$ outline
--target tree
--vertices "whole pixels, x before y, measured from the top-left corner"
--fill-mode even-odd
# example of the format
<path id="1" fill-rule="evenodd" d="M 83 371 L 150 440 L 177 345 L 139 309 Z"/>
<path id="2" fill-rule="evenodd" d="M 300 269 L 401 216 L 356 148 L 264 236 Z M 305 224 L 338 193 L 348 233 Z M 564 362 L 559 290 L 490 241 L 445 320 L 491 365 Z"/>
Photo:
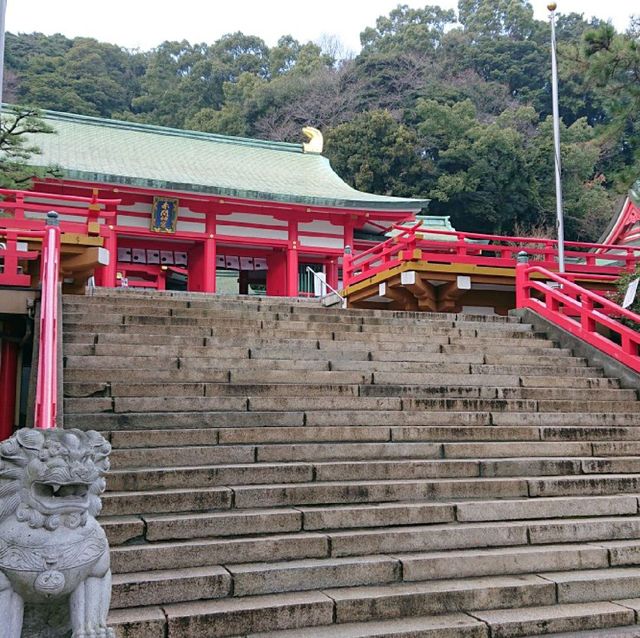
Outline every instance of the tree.
<path id="1" fill-rule="evenodd" d="M 49 109 L 92 115 L 111 116 L 114 112 L 128 110 L 132 96 L 137 92 L 137 80 L 132 69 L 132 62 L 135 58 L 119 47 L 86 38 L 76 38 L 69 48 L 57 47 L 61 55 L 38 54 L 30 56 L 20 73 L 18 97 L 21 103 L 40 105 Z"/>
<path id="2" fill-rule="evenodd" d="M 327 134 L 326 151 L 335 170 L 345 179 L 356 188 L 373 193 L 403 196 L 420 194 L 416 188 L 423 169 L 415 134 L 411 129 L 395 121 L 388 111 L 377 110 L 357 115 L 351 122 L 338 125 Z"/>
<path id="3" fill-rule="evenodd" d="M 443 10 L 438 6 L 428 5 L 421 9 L 411 8 L 407 5 L 399 5 L 387 16 L 382 16 L 377 19 L 375 28 L 366 28 L 360 36 L 364 56 L 370 53 L 383 53 L 434 50 L 439 44 L 445 32 L 447 26 L 455 23 L 455 12 L 451 10 Z"/>
<path id="4" fill-rule="evenodd" d="M 13 108 L 9 111 L 3 112 L 0 124 L 0 187 L 5 188 L 26 189 L 30 187 L 32 178 L 55 174 L 53 168 L 37 168 L 27 165 L 27 161 L 35 154 L 39 153 L 39 148 L 29 143 L 29 134 L 52 133 L 53 129 L 44 123 L 37 110 L 25 108 Z"/>
<path id="5" fill-rule="evenodd" d="M 584 52 L 588 65 L 588 77 L 600 90 L 603 96 L 603 103 L 608 115 L 608 120 L 602 131 L 602 145 L 606 149 L 605 166 L 615 175 L 620 190 L 625 190 L 640 172 L 640 20 L 634 19 L 627 34 L 618 34 L 610 24 L 602 24 L 597 28 L 584 33 Z"/>

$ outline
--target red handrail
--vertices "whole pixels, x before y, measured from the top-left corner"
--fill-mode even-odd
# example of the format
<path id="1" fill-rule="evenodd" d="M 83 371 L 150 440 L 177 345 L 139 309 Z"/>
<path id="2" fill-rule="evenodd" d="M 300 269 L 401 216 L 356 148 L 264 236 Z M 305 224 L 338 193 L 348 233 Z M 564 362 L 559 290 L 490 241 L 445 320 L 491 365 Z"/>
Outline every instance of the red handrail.
<path id="1" fill-rule="evenodd" d="M 0 217 L 0 229 L 9 228 L 16 230 L 31 230 L 36 229 L 45 230 L 45 218 L 29 216 L 29 214 L 45 214 L 54 207 L 57 213 L 62 216 L 59 221 L 62 232 L 71 232 L 87 234 L 94 230 L 88 225 L 93 222 L 99 222 L 99 231 L 93 234 L 105 235 L 106 231 L 106 222 L 114 223 L 120 199 L 106 199 L 95 196 L 87 197 L 63 195 L 34 191 L 25 191 L 9 189 L 0 189 L 0 210 L 10 213 L 11 217 Z M 33 200 L 46 200 L 41 202 Z"/>
<path id="2" fill-rule="evenodd" d="M 48 216 L 46 228 L 44 232 L 41 263 L 41 292 L 39 352 L 34 426 L 40 429 L 56 428 L 58 386 L 57 382 L 58 370 L 58 292 L 60 261 L 60 231 L 57 213 L 51 212 Z"/>
<path id="3" fill-rule="evenodd" d="M 640 315 L 623 308 L 603 296 L 584 288 L 545 268 L 524 262 L 516 264 L 516 307 L 521 308 L 529 308 L 553 323 L 561 327 L 636 371 L 640 373 L 640 334 L 619 321 L 614 317 L 625 318 L 640 324 Z M 543 279 L 533 279 L 533 274 Z M 556 286 L 550 286 L 548 282 L 554 282 Z M 539 297 L 531 295 L 535 291 Z"/>
<path id="4" fill-rule="evenodd" d="M 396 227 L 397 235 L 355 256 L 349 256 L 343 265 L 345 286 L 362 281 L 405 262 L 418 259 L 434 263 L 461 264 L 505 268 L 515 267 L 517 253 L 524 248 L 536 262 L 552 270 L 557 270 L 557 241 L 552 239 L 493 235 L 431 229 L 420 232 L 420 222 L 410 228 Z M 640 256 L 640 247 L 588 243 L 590 242 L 565 242 L 566 267 L 569 273 L 599 276 L 610 282 L 622 272 L 632 270 Z"/>

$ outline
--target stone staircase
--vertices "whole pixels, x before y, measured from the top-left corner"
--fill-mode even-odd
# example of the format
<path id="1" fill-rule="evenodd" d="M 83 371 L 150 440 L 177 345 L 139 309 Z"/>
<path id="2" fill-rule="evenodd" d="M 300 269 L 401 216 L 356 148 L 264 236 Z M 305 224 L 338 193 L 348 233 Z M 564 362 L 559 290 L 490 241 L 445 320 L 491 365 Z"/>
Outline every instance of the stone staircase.
<path id="1" fill-rule="evenodd" d="M 288 300 L 153 294 L 130 290 L 64 299 L 65 427 L 98 428 L 114 446 L 102 521 L 111 541 L 114 578 L 111 620 L 121 638 L 260 636 L 303 638 L 505 638 L 515 636 L 640 636 L 637 614 L 640 609 L 640 403 L 636 394 L 513 318 L 342 310 Z"/>

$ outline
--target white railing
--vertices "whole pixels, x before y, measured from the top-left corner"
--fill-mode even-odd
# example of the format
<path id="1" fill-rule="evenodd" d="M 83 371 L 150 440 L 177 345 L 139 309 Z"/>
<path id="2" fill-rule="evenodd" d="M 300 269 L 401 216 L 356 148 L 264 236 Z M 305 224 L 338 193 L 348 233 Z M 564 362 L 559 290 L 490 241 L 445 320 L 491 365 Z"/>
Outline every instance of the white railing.
<path id="1" fill-rule="evenodd" d="M 319 277 L 321 276 L 308 265 L 305 270 L 312 275 L 321 283 L 321 287 L 323 287 L 329 290 L 334 294 L 338 296 L 341 301 L 341 307 L 346 309 L 347 305 L 347 299 L 338 291 L 334 288 L 327 282 L 325 278 Z M 321 299 L 323 299 L 329 295 L 320 295 Z"/>

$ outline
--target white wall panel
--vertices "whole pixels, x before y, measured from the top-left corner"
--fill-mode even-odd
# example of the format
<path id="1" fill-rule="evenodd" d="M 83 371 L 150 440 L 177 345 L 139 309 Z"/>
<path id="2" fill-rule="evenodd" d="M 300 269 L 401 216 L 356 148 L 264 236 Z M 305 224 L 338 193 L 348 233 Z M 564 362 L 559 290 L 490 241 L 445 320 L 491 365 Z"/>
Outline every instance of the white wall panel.
<path id="1" fill-rule="evenodd" d="M 275 239 L 279 239 L 284 240 L 288 239 L 288 230 L 264 229 L 228 225 L 222 224 L 219 219 L 215 230 L 217 234 L 244 237 Z"/>

